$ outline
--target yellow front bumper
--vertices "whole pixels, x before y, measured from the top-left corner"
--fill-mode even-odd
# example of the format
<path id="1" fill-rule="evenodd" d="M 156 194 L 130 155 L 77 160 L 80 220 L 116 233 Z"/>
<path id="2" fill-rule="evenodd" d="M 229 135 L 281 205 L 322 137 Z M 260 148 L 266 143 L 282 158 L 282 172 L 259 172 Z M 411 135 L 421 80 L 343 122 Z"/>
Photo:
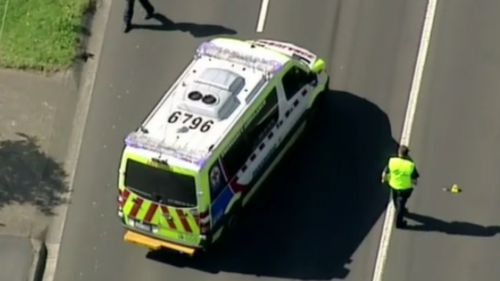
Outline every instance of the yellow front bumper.
<path id="1" fill-rule="evenodd" d="M 129 230 L 124 234 L 124 240 L 127 242 L 134 243 L 139 245 L 144 246 L 152 250 L 158 250 L 162 248 L 165 248 L 181 252 L 188 255 L 192 256 L 196 249 L 189 247 L 180 245 L 173 243 L 152 238 Z"/>

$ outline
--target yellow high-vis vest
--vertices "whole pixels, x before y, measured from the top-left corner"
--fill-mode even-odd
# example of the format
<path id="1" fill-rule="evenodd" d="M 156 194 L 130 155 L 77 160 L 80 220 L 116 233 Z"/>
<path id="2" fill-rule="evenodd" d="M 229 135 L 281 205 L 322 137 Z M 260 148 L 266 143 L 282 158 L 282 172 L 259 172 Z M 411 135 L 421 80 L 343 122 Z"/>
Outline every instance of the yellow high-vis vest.
<path id="1" fill-rule="evenodd" d="M 414 173 L 415 165 L 412 161 L 405 159 L 396 157 L 392 157 L 389 161 L 389 185 L 393 188 L 397 190 L 403 190 L 412 188 L 412 180 L 411 178 L 413 171 Z"/>

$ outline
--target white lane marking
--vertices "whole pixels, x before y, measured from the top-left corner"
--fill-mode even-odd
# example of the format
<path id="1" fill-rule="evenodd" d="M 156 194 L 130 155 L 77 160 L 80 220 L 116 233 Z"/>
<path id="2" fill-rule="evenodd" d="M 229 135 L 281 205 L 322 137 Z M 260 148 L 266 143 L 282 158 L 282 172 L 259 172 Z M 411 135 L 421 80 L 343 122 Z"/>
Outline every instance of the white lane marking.
<path id="1" fill-rule="evenodd" d="M 425 65 L 429 43 L 430 41 L 437 3 L 438 0 L 428 0 L 424 22 L 422 30 L 417 58 L 407 107 L 400 143 L 401 144 L 409 146 L 412 127 L 416 110 L 418 98 L 423 72 Z M 382 281 L 382 277 L 385 264 L 394 222 L 395 214 L 395 209 L 389 198 L 389 203 L 387 207 L 382 233 L 376 260 L 372 281 Z"/>
<path id="2" fill-rule="evenodd" d="M 260 13 L 259 16 L 257 26 L 257 32 L 261 32 L 263 31 L 267 13 L 269 2 L 269 0 L 263 0 L 261 3 Z"/>
<path id="3" fill-rule="evenodd" d="M 401 138 L 401 143 L 409 146 L 412 127 L 414 119 L 423 72 L 425 65 L 430 40 L 435 16 L 435 12 L 438 0 L 429 0 L 428 2 L 420 44 L 413 78 L 407 110 Z"/>

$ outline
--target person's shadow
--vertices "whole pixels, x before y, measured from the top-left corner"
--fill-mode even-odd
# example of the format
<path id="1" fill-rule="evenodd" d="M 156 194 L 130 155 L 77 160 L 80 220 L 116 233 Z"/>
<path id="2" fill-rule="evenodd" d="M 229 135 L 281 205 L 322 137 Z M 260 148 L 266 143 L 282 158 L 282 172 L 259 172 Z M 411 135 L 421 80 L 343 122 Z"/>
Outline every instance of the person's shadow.
<path id="1" fill-rule="evenodd" d="M 500 233 L 500 226 L 484 226 L 472 223 L 455 221 L 448 222 L 428 216 L 423 215 L 414 213 L 408 213 L 406 217 L 419 223 L 420 224 L 413 224 L 409 223 L 406 229 L 416 231 L 435 231 L 453 235 L 475 236 L 486 237 L 493 236 Z"/>
<path id="2" fill-rule="evenodd" d="M 152 18 L 156 20 L 161 24 L 132 24 L 131 27 L 133 29 L 144 29 L 162 31 L 171 31 L 178 30 L 184 32 L 189 32 L 192 36 L 197 37 L 204 37 L 223 34 L 228 34 L 233 35 L 237 33 L 235 30 L 219 25 L 207 24 L 200 24 L 184 22 L 180 22 L 176 23 L 169 19 L 165 16 L 159 13 L 155 13 Z"/>

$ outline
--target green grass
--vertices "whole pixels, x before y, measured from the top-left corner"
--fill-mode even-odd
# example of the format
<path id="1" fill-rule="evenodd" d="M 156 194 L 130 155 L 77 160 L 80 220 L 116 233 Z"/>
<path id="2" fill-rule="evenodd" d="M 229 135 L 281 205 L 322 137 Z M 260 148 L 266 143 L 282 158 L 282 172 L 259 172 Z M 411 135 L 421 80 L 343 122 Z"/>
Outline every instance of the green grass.
<path id="1" fill-rule="evenodd" d="M 0 0 L 0 67 L 24 69 L 31 69 L 49 71 L 64 69 L 70 66 L 74 57 L 77 45 L 82 16 L 90 0 Z"/>

